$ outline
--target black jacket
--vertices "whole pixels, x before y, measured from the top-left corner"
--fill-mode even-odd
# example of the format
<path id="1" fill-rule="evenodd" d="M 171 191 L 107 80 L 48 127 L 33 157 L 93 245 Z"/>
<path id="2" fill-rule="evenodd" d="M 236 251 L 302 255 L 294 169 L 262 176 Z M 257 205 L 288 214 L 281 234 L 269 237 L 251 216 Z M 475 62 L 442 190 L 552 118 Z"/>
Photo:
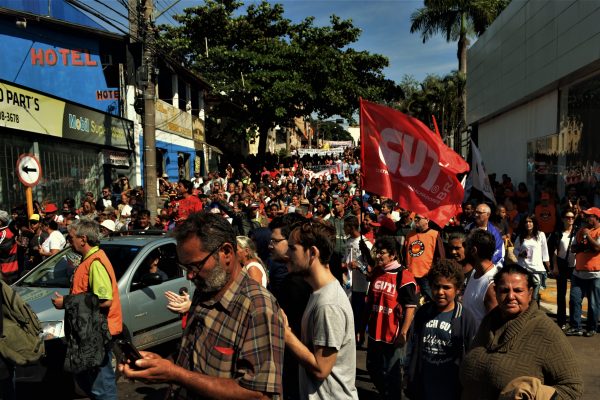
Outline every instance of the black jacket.
<path id="1" fill-rule="evenodd" d="M 111 341 L 107 319 L 100 311 L 99 300 L 94 293 L 82 293 L 75 295 L 64 296 L 65 322 L 65 337 L 67 345 L 64 368 L 67 372 L 78 373 L 97 367 L 101 365 Z"/>
<path id="2" fill-rule="evenodd" d="M 436 314 L 435 303 L 431 302 L 421 307 L 417 312 L 413 321 L 413 329 L 409 341 L 407 349 L 407 356 L 405 373 L 408 377 L 407 397 L 411 399 L 420 399 L 419 387 L 417 378 L 422 376 L 421 365 L 421 341 L 425 324 Z M 456 302 L 451 322 L 451 333 L 452 341 L 457 357 L 455 361 L 458 366 L 461 362 L 470 346 L 472 340 L 477 332 L 478 327 L 474 317 L 460 302 Z"/>

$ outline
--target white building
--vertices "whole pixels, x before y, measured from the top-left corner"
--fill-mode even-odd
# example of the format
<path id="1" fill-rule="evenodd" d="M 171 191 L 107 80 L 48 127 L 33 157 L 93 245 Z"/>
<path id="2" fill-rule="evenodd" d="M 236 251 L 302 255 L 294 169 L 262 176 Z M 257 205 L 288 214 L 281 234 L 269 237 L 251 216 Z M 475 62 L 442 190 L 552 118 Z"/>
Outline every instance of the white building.
<path id="1" fill-rule="evenodd" d="M 600 136 L 596 134 L 600 124 L 600 1 L 552 0 L 521 0 L 511 2 L 499 17 L 468 51 L 468 123 L 473 127 L 472 136 L 480 148 L 488 173 L 507 174 L 512 177 L 513 183 L 526 182 L 530 191 L 538 196 L 542 189 L 557 190 L 559 197 L 563 196 L 568 185 L 576 185 L 582 195 L 593 191 L 600 172 Z M 593 195 L 589 195 L 589 200 L 594 201 Z"/>

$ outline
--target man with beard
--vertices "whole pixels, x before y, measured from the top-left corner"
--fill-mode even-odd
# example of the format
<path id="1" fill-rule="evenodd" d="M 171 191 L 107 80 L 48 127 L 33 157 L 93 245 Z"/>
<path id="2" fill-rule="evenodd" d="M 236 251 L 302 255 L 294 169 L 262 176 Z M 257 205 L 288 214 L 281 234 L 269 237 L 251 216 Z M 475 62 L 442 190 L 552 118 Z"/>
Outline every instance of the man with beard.
<path id="1" fill-rule="evenodd" d="M 196 286 L 179 355 L 175 363 L 149 352 L 141 352 L 143 359 L 137 360 L 132 368 L 129 364 L 120 364 L 119 369 L 129 378 L 172 383 L 170 399 L 225 398 L 249 399 L 266 398 L 278 399 L 282 391 L 281 374 L 284 345 L 283 337 L 284 331 L 279 308 L 273 296 L 243 270 L 236 254 L 236 237 L 230 224 L 219 215 L 204 212 L 191 215 L 175 229 L 179 266 L 186 271 L 188 277 Z"/>
<path id="2" fill-rule="evenodd" d="M 330 270 L 328 264 L 334 250 L 335 230 L 330 224 L 311 219 L 295 229 L 290 233 L 288 241 L 289 272 L 300 274 L 313 289 L 302 318 L 300 340 L 293 332 L 290 326 L 286 323 L 285 334 L 285 344 L 296 357 L 301 366 L 299 377 L 300 399 L 359 399 L 355 385 L 356 371 L 356 339 L 354 333 L 354 320 L 351 306 L 345 292 Z"/>

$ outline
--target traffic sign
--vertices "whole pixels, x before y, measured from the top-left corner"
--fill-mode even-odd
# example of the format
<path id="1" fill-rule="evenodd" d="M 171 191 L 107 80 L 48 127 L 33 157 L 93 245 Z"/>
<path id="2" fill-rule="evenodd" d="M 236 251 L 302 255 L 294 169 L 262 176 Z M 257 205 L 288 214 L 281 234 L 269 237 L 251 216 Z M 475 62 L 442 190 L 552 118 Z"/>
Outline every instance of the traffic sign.
<path id="1" fill-rule="evenodd" d="M 41 165 L 38 159 L 34 155 L 30 154 L 21 154 L 18 159 L 16 164 L 18 178 L 25 186 L 32 187 L 38 184 L 42 174 Z"/>

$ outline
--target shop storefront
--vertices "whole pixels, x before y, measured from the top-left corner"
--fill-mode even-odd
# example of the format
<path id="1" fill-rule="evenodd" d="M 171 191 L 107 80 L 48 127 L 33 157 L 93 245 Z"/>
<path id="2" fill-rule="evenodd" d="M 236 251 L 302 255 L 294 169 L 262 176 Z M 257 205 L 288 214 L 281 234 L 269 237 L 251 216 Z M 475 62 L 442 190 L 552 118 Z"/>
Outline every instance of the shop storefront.
<path id="1" fill-rule="evenodd" d="M 54 202 L 61 205 L 64 198 L 73 197 L 78 205 L 85 192 L 90 191 L 97 196 L 102 186 L 111 183 L 119 175 L 129 175 L 133 150 L 133 123 L 127 120 L 0 80 L 0 161 L 3 165 L 0 169 L 0 207 L 4 209 L 23 204 L 25 200 L 24 189 L 17 178 L 15 168 L 19 155 L 25 153 L 33 154 L 40 160 L 42 169 L 42 180 L 33 190 L 34 199 L 41 203 L 46 202 Z"/>
<path id="2" fill-rule="evenodd" d="M 543 190 L 552 191 L 556 190 L 559 195 L 564 195 L 570 187 L 575 187 L 579 195 L 584 197 L 595 206 L 600 206 L 600 196 L 597 192 L 600 188 L 598 184 L 600 177 L 600 158 L 597 153 L 600 148 L 600 136 L 596 135 L 600 127 L 600 75 L 596 75 L 562 88 L 559 92 L 559 125 L 558 134 L 537 138 L 528 142 L 528 184 L 538 192 Z"/>

